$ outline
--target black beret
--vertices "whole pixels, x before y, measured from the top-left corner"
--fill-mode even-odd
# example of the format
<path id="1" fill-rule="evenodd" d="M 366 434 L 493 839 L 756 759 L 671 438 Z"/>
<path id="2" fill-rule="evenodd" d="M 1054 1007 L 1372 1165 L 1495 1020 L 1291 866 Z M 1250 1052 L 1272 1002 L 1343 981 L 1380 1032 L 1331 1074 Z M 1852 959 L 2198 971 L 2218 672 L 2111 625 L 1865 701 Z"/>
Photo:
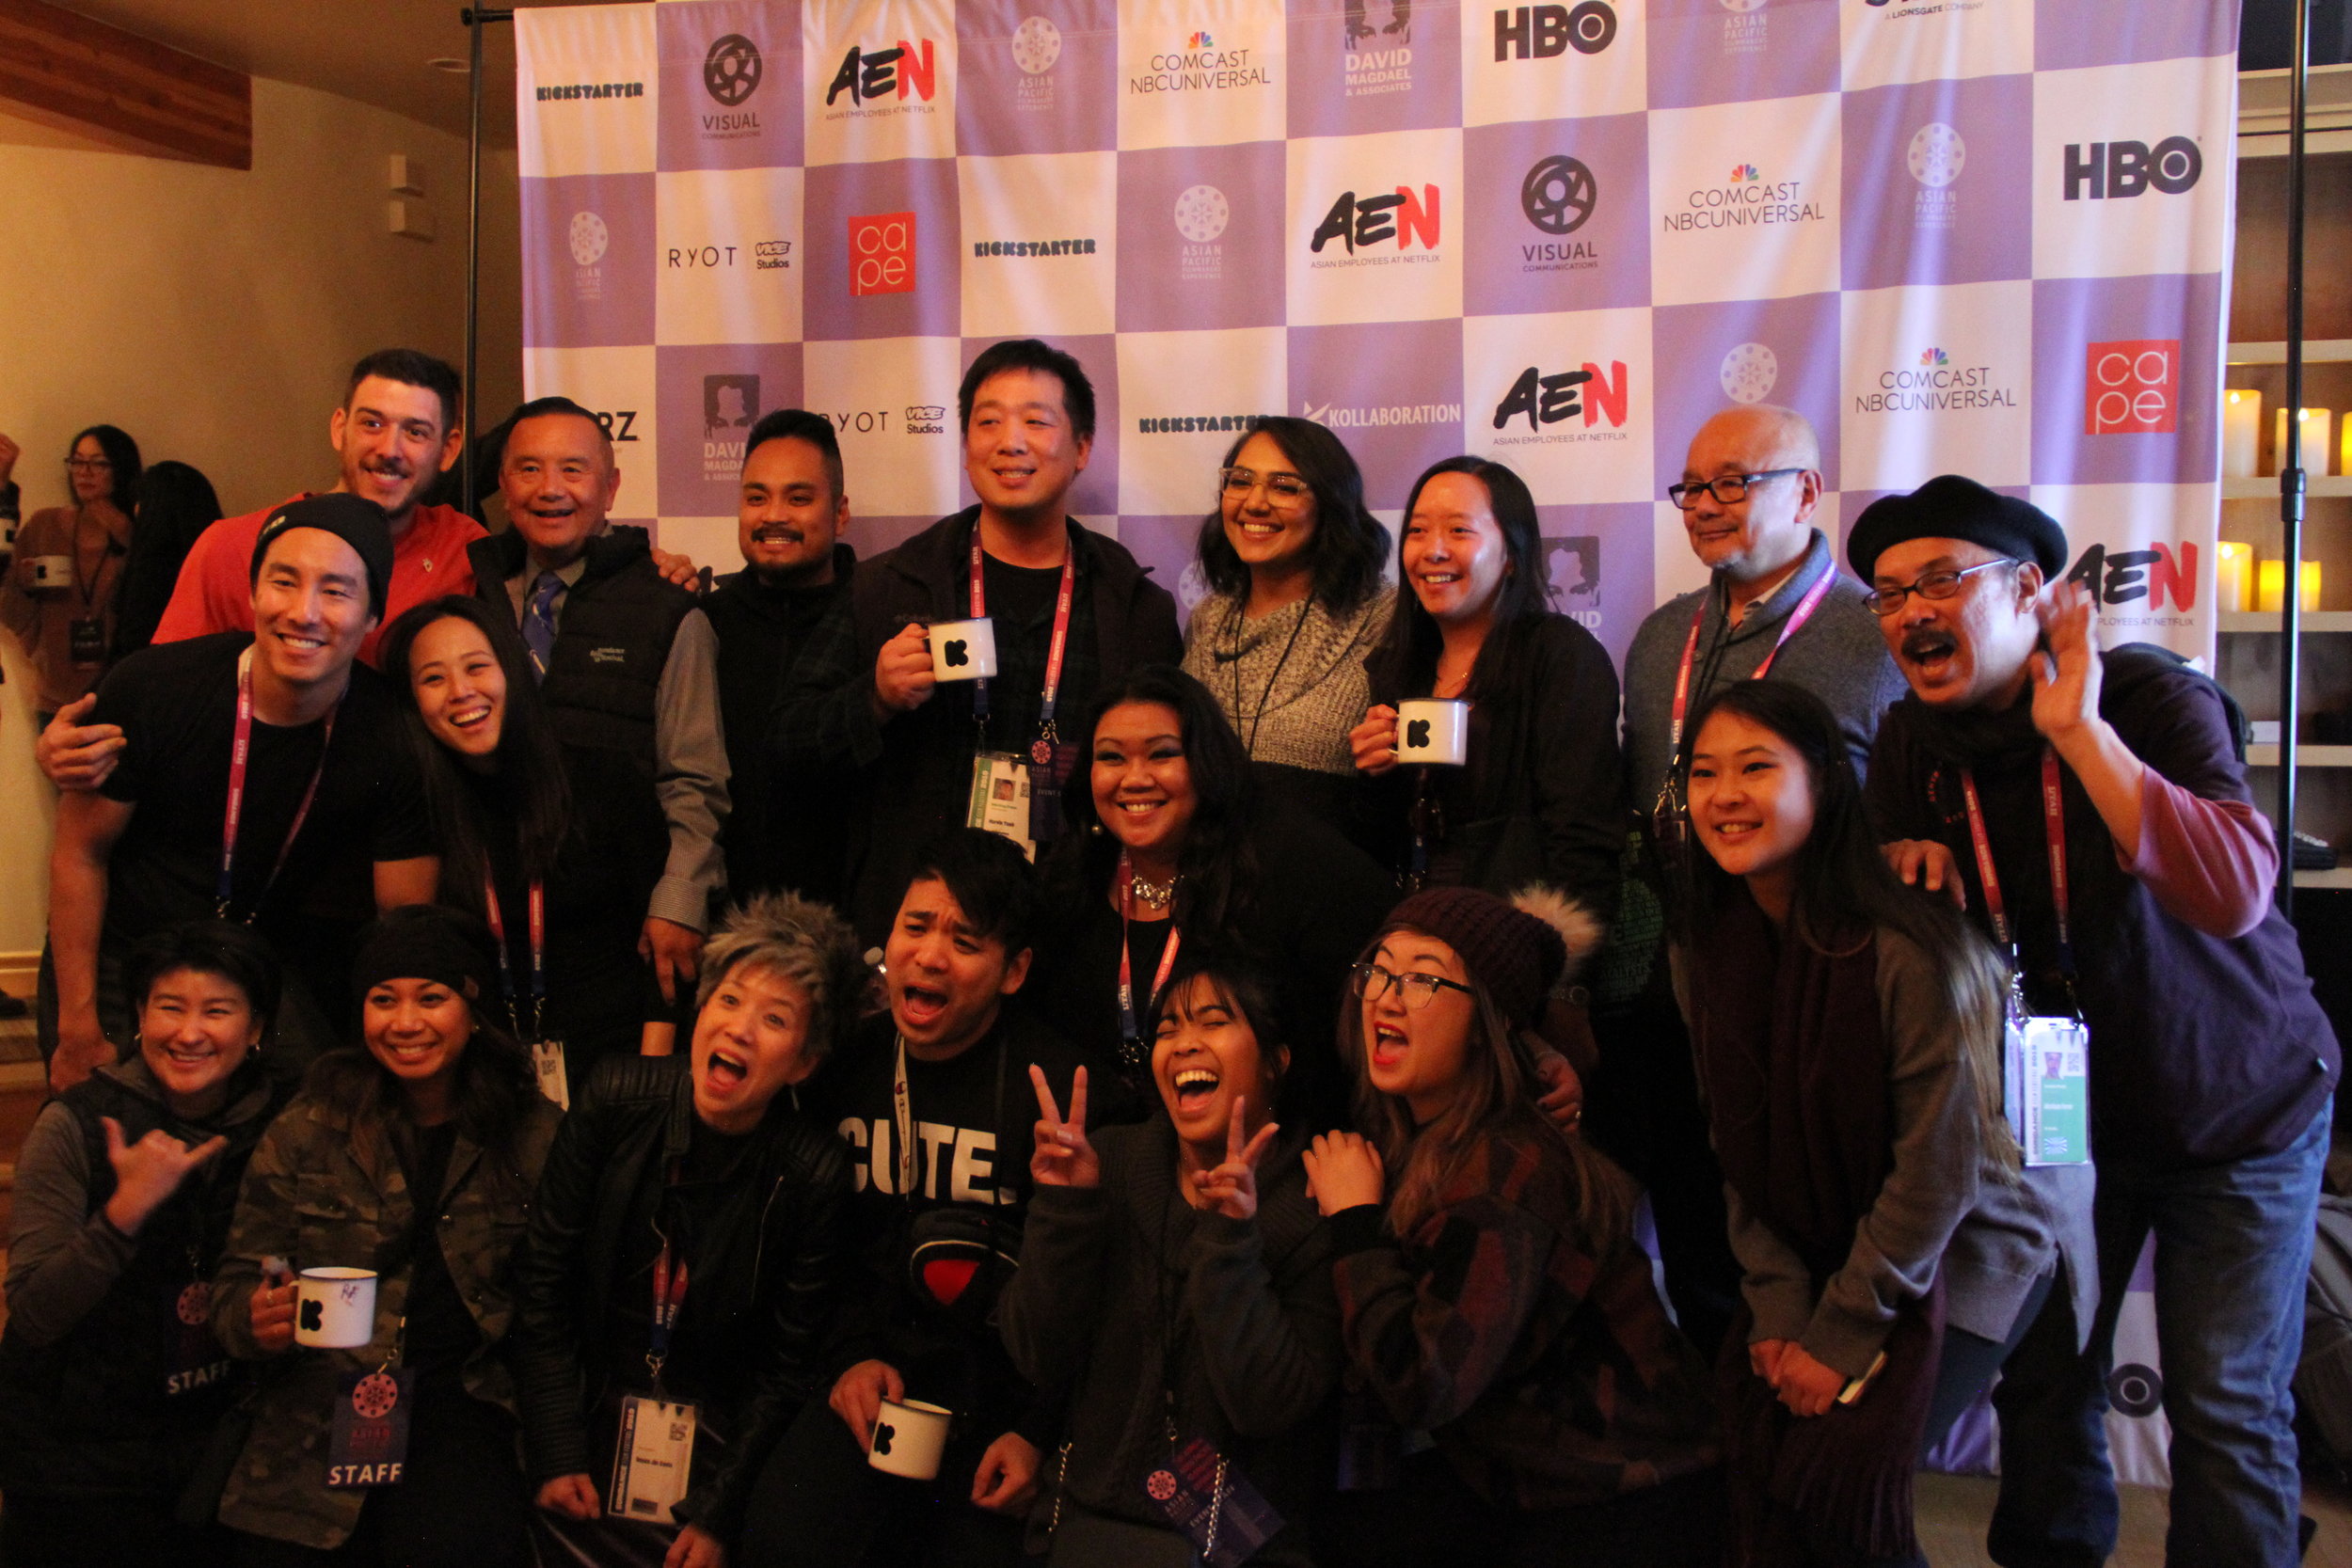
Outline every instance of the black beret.
<path id="1" fill-rule="evenodd" d="M 298 528 L 314 528 L 342 539 L 360 558 L 368 580 L 373 612 L 380 618 L 385 611 L 393 560 L 393 547 L 387 516 L 377 504 L 350 493 L 335 492 L 302 497 L 271 513 L 258 535 L 249 566 L 249 584 L 256 584 L 268 547 L 282 534 Z"/>
<path id="2" fill-rule="evenodd" d="M 1848 561 L 1855 575 L 1867 583 L 1873 578 L 1878 557 L 1892 546 L 1920 538 L 1947 538 L 1969 541 L 2008 558 L 2037 562 L 2045 580 L 2054 580 L 2065 568 L 2069 549 L 2063 530 L 2054 518 L 2026 500 L 2003 495 L 1963 476 L 1947 474 L 1932 479 L 1910 494 L 1883 497 L 1864 509 L 1852 527 L 1848 545 Z"/>

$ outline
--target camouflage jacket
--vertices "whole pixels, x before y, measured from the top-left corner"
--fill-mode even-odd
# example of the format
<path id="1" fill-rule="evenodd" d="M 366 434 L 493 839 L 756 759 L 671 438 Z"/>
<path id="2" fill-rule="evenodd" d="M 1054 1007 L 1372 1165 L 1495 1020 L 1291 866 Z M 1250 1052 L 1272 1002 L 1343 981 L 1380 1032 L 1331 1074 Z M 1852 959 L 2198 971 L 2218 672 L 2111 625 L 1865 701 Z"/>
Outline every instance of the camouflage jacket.
<path id="1" fill-rule="evenodd" d="M 378 1286 L 373 1343 L 357 1350 L 295 1349 L 264 1356 L 250 1333 L 249 1305 L 266 1257 L 289 1258 L 296 1268 L 326 1266 L 376 1267 L 398 1253 L 414 1217 L 411 1197 L 399 1162 L 384 1135 L 361 1136 L 344 1115 L 307 1094 L 294 1101 L 266 1132 L 249 1163 L 213 1293 L 213 1330 L 233 1355 L 264 1362 L 249 1437 L 228 1481 L 218 1517 L 234 1528 L 324 1550 L 341 1545 L 356 1527 L 367 1492 L 326 1486 L 330 1411 L 340 1373 L 375 1369 L 389 1357 L 404 1313 L 412 1268 L 404 1259 Z M 562 1113 L 550 1102 L 535 1101 L 518 1139 L 518 1171 L 486 1170 L 481 1148 L 461 1133 L 450 1160 L 437 1232 L 452 1278 L 481 1330 L 482 1343 L 462 1370 L 472 1395 L 513 1411 L 513 1385 L 502 1344 L 514 1312 L 510 1261 L 528 1222 L 531 1198 Z"/>

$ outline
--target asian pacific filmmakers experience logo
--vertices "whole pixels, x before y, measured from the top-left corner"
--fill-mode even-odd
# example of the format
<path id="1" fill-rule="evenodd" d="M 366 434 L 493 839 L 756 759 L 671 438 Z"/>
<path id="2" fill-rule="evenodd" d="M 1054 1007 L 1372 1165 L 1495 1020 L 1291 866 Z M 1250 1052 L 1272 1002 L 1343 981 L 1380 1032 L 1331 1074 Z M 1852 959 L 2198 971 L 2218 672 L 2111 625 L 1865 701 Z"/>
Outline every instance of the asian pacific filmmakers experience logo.
<path id="1" fill-rule="evenodd" d="M 1061 33 L 1053 22 L 1040 14 L 1024 18 L 1011 36 L 1011 52 L 1016 67 L 1028 76 L 1041 75 L 1052 70 L 1058 58 L 1062 46 Z"/>
<path id="2" fill-rule="evenodd" d="M 2179 410 L 2181 342 L 2176 339 L 2090 342 L 2086 352 L 2085 435 L 2095 436 L 2121 434 L 2175 434 Z"/>
<path id="3" fill-rule="evenodd" d="M 1722 48 L 1725 55 L 1763 54 L 1769 44 L 1769 17 L 1764 10 L 1768 0 L 1718 0 L 1726 13 L 1723 21 Z"/>
<path id="4" fill-rule="evenodd" d="M 916 284 L 915 212 L 909 211 L 891 214 L 853 215 L 848 221 L 848 234 L 850 294 L 854 296 L 913 293 Z"/>
<path id="5" fill-rule="evenodd" d="M 1761 402 L 1771 394 L 1776 385 L 1778 371 L 1777 356 L 1770 347 L 1760 342 L 1749 341 L 1735 346 L 1724 355 L 1719 366 L 1719 383 L 1725 396 L 1736 404 L 1750 404 Z"/>
<path id="6" fill-rule="evenodd" d="M 1921 188 L 1915 195 L 1914 228 L 1923 230 L 1950 230 L 1957 222 L 1957 193 L 1950 189 L 1966 166 L 1966 142 L 1953 126 L 1940 122 L 1930 122 L 1916 130 L 1907 149 L 1906 163 L 1909 172 Z"/>
<path id="7" fill-rule="evenodd" d="M 1217 281 L 1223 277 L 1222 245 L 1218 243 L 1230 221 L 1231 212 L 1227 198 L 1216 186 L 1198 183 L 1181 192 L 1173 207 L 1173 222 L 1182 241 L 1179 257 L 1179 277 L 1188 281 Z"/>
<path id="8" fill-rule="evenodd" d="M 1590 169 L 1579 160 L 1562 154 L 1542 158 L 1529 169 L 1521 183 L 1520 199 L 1521 212 L 1529 224 L 1543 233 L 1563 237 L 1552 241 L 1521 242 L 1522 273 L 1588 270 L 1599 267 L 1600 260 L 1594 241 L 1562 241 L 1584 226 L 1591 216 L 1597 200 L 1597 182 Z"/>
<path id="9" fill-rule="evenodd" d="M 583 303 L 600 300 L 603 295 L 603 277 L 599 263 L 609 249 L 611 236 L 608 226 L 598 214 L 590 211 L 580 211 L 572 215 L 567 231 L 567 244 L 575 264 L 574 288 L 576 298 Z"/>

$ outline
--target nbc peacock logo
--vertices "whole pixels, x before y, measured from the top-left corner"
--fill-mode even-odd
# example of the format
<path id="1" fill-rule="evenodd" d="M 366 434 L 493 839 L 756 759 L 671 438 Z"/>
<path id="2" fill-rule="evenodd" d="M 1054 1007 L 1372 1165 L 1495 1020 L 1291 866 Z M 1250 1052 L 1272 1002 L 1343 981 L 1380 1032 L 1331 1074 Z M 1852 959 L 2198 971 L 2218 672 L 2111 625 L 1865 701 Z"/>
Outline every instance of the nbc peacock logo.
<path id="1" fill-rule="evenodd" d="M 1760 180 L 1760 172 L 1755 164 L 1742 164 L 1733 166 L 1728 180 L 1734 183 L 1753 183 Z"/>
<path id="2" fill-rule="evenodd" d="M 1212 48 L 1216 46 L 1212 35 L 1206 31 L 1197 31 L 1189 36 L 1186 45 L 1188 49 L 1197 50 Z"/>
<path id="3" fill-rule="evenodd" d="M 1948 356 L 1939 347 L 1930 347 L 1922 351 L 1918 360 L 1919 365 L 1924 368 L 1938 368 L 1949 365 Z"/>

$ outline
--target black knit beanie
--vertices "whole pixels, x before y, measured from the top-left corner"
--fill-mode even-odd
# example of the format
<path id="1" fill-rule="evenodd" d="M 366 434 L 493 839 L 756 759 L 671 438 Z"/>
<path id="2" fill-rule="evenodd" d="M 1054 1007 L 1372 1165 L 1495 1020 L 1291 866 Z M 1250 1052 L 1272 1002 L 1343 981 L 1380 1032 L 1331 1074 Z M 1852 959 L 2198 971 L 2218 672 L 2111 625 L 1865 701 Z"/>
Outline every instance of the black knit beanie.
<path id="1" fill-rule="evenodd" d="M 273 512 L 261 530 L 249 562 L 249 587 L 257 583 L 263 561 L 272 544 L 284 533 L 298 528 L 316 528 L 341 538 L 359 556 L 367 578 L 373 615 L 384 615 L 393 562 L 393 546 L 386 515 L 379 506 L 358 496 L 339 492 L 306 496 Z"/>
<path id="2" fill-rule="evenodd" d="M 497 995 L 498 963 L 495 942 L 486 923 L 469 913 L 436 905 L 416 905 L 394 909 L 382 915 L 362 933 L 352 969 L 353 987 L 362 994 L 376 985 L 397 978 L 435 980 L 474 1000 Z"/>
<path id="3" fill-rule="evenodd" d="M 1551 925 L 1494 895 L 1470 888 L 1444 887 L 1425 890 L 1398 904 L 1384 923 L 1383 931 L 1409 927 L 1443 941 L 1456 951 L 1473 979 L 1486 990 L 1510 1022 L 1524 1026 L 1534 1023 L 1568 958 L 1562 934 Z"/>

